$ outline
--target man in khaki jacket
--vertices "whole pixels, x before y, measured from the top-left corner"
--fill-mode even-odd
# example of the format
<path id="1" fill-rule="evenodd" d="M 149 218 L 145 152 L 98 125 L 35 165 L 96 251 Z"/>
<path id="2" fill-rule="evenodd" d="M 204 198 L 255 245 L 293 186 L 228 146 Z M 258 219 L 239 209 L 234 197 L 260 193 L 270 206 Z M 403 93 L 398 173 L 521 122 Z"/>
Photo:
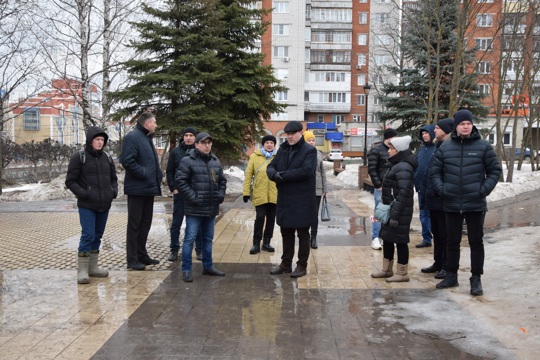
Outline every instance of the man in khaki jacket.
<path id="1" fill-rule="evenodd" d="M 250 250 L 250 254 L 255 254 L 259 253 L 261 249 L 260 244 L 261 238 L 263 241 L 262 251 L 275 252 L 275 249 L 269 244 L 273 235 L 276 214 L 277 190 L 275 182 L 269 180 L 266 171 L 267 166 L 274 157 L 275 153 L 276 138 L 271 135 L 267 135 L 262 138 L 262 148 L 254 152 L 250 157 L 245 173 L 245 177 L 243 189 L 243 199 L 246 204 L 250 198 L 256 210 L 256 216 L 254 225 L 253 246 Z"/>

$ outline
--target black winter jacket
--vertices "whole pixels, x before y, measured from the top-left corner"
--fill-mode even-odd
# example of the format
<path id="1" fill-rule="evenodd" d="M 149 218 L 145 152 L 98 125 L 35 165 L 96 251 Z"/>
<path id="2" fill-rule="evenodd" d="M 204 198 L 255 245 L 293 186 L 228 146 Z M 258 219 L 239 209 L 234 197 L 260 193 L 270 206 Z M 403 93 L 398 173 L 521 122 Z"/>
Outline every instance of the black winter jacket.
<path id="1" fill-rule="evenodd" d="M 167 184 L 171 192 L 176 189 L 175 182 L 176 170 L 179 168 L 181 160 L 185 157 L 188 150 L 194 149 L 194 145 L 186 145 L 182 140 L 181 144 L 170 151 L 166 170 L 166 174 Z"/>
<path id="2" fill-rule="evenodd" d="M 177 188 L 180 192 L 184 200 L 185 211 L 185 215 L 210 217 L 217 216 L 219 212 L 219 205 L 224 201 L 227 181 L 224 176 L 221 164 L 218 158 L 211 153 L 207 155 L 196 149 L 188 151 L 185 157 L 181 160 L 179 169 L 176 171 L 175 182 Z"/>
<path id="3" fill-rule="evenodd" d="M 316 148 L 306 143 L 303 137 L 298 142 L 292 146 L 287 142 L 282 143 L 274 158 L 267 166 L 267 174 L 270 180 L 276 182 L 278 193 L 276 213 L 276 218 L 277 224 L 284 228 L 301 228 L 308 227 L 315 224 L 317 219 L 316 186 L 316 182 L 315 173 L 317 165 L 317 152 Z M 276 174 L 280 174 L 283 181 L 277 181 Z"/>
<path id="4" fill-rule="evenodd" d="M 137 124 L 135 129 L 127 134 L 124 138 L 122 148 L 121 163 L 125 170 L 124 192 L 126 195 L 143 196 L 161 196 L 161 183 L 163 176 L 159 163 L 158 155 L 155 148 L 152 140 L 152 136 L 149 136 L 149 131 L 139 124 Z"/>
<path id="5" fill-rule="evenodd" d="M 384 241 L 401 244 L 409 243 L 410 240 L 409 235 L 413 213 L 414 199 L 414 185 L 413 180 L 414 176 L 414 172 L 418 165 L 417 159 L 410 149 L 399 152 L 387 160 L 393 165 L 385 176 L 382 187 L 382 201 L 385 205 L 393 203 L 390 214 L 390 219 L 398 220 L 398 225 L 396 228 L 390 227 L 389 222 L 382 225 L 381 232 L 381 236 Z"/>
<path id="6" fill-rule="evenodd" d="M 443 211 L 444 207 L 442 198 L 436 194 L 434 190 L 433 181 L 429 173 L 429 169 L 432 168 L 435 156 L 435 151 L 431 157 L 428 163 L 428 172 L 427 176 L 425 176 L 424 181 L 425 197 L 424 195 L 424 207 L 430 210 L 439 211 Z M 435 145 L 437 150 L 443 142 L 438 140 Z"/>
<path id="7" fill-rule="evenodd" d="M 85 150 L 84 165 L 79 150 L 71 157 L 68 167 L 65 184 L 73 193 L 77 198 L 77 207 L 89 209 L 100 212 L 104 212 L 110 209 L 112 201 L 117 197 L 118 191 L 118 187 L 117 176 L 115 166 L 111 159 L 102 150 L 96 151 L 91 147 L 92 140 L 97 136 L 103 136 L 105 139 L 104 147 L 107 143 L 108 137 L 104 130 L 98 127 L 91 127 L 87 130 Z"/>
<path id="8" fill-rule="evenodd" d="M 377 189 L 382 187 L 382 181 L 384 176 L 391 166 L 391 164 L 387 162 L 389 156 L 388 153 L 389 148 L 384 142 L 376 146 L 371 149 L 368 154 L 368 172 L 374 187 Z"/>
<path id="9" fill-rule="evenodd" d="M 414 179 L 414 184 L 417 192 L 421 192 L 422 194 L 425 192 L 424 185 L 424 180 L 428 174 L 428 164 L 436 148 L 435 144 L 431 141 L 435 138 L 434 130 L 436 125 L 432 124 L 428 124 L 419 130 L 419 136 L 420 140 L 423 144 L 417 151 L 416 155 L 418 162 L 418 166 L 415 172 Z M 428 132 L 431 140 L 428 142 L 423 142 L 422 132 L 424 131 Z M 424 205 L 420 203 L 421 209 L 424 209 Z"/>
<path id="10" fill-rule="evenodd" d="M 473 126 L 473 130 L 470 136 L 465 138 L 459 137 L 454 129 L 449 140 L 444 141 L 435 154 L 435 158 L 430 173 L 433 183 L 435 193 L 444 200 L 444 212 L 482 212 L 487 211 L 487 205 L 486 198 L 496 186 L 502 171 L 501 167 L 494 150 L 489 142 L 481 138 L 477 128 Z"/>

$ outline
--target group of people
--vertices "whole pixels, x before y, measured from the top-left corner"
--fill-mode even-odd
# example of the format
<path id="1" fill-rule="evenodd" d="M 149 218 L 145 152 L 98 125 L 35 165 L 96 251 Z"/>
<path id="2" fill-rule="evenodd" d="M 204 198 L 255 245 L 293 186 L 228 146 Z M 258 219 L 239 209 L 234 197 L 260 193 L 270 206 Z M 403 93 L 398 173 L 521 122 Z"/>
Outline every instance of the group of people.
<path id="1" fill-rule="evenodd" d="M 381 202 L 391 206 L 389 220 L 385 223 L 373 222 L 371 248 L 383 250 L 382 268 L 370 276 L 392 282 L 410 281 L 408 274 L 410 231 L 414 205 L 414 188 L 418 193 L 422 239 L 418 247 L 434 246 L 434 263 L 420 271 L 434 274 L 441 281 L 435 287 L 441 289 L 457 286 L 462 226 L 466 222 L 471 255 L 471 295 L 483 295 L 481 280 L 484 265 L 483 223 L 487 209 L 486 198 L 495 187 L 501 174 L 501 167 L 492 146 L 482 138 L 473 123 L 473 113 L 463 108 L 451 117 L 421 128 L 419 134 L 422 145 L 415 155 L 410 148 L 411 136 L 399 136 L 394 129 L 385 129 L 382 144 L 372 148 L 368 155 L 368 171 L 374 187 L 375 206 Z M 263 136 L 261 143 L 262 147 L 251 155 L 247 166 L 243 190 L 243 202 L 252 201 L 256 213 L 251 254 L 275 251 L 271 244 L 275 222 L 280 226 L 283 248 L 281 263 L 270 271 L 272 275 L 287 274 L 294 278 L 306 275 L 310 249 L 318 249 L 317 238 L 318 216 L 321 199 L 328 190 L 321 152 L 315 149 L 316 140 L 312 131 L 304 131 L 302 122 L 290 121 L 285 127 L 286 140 L 276 150 L 277 140 L 273 135 Z M 171 151 L 167 166 L 167 182 L 174 198 L 169 261 L 178 261 L 180 248 L 180 229 L 185 216 L 186 226 L 181 252 L 183 282 L 192 282 L 192 255 L 194 244 L 197 258 L 203 262 L 203 275 L 220 276 L 226 275 L 213 266 L 212 251 L 215 218 L 225 197 L 226 181 L 220 161 L 212 152 L 212 136 L 189 127 L 183 131 L 181 144 Z M 107 277 L 108 271 L 98 266 L 99 250 L 112 202 L 118 192 L 118 181 L 114 161 L 104 150 L 108 140 L 107 134 L 100 127 L 89 127 L 85 148 L 71 157 L 65 184 L 76 196 L 82 230 L 78 251 L 78 284 L 88 284 L 90 277 Z M 152 138 L 157 128 L 156 118 L 151 112 L 144 112 L 139 118 L 134 130 L 127 134 L 123 140 L 121 163 L 125 170 L 124 192 L 127 196 L 128 216 L 126 236 L 127 268 L 134 270 L 144 270 L 146 266 L 159 264 L 159 260 L 152 259 L 147 252 L 146 244 L 152 221 L 154 197 L 161 195 L 162 172 Z M 296 236 L 299 240 L 297 268 L 292 269 Z M 394 256 L 397 251 L 397 265 L 394 273 Z"/>
<path id="2" fill-rule="evenodd" d="M 468 109 L 460 109 L 453 117 L 440 120 L 435 124 L 421 127 L 419 137 L 423 144 L 415 156 L 410 149 L 411 136 L 398 137 L 394 129 L 385 129 L 383 143 L 370 150 L 368 170 L 374 187 L 375 207 L 380 201 L 391 206 L 389 221 L 384 224 L 374 223 L 372 229 L 372 247 L 380 250 L 382 238 L 383 260 L 381 269 L 372 274 L 372 278 L 384 278 L 389 282 L 400 282 L 409 281 L 408 271 L 409 251 L 408 247 L 410 226 L 412 220 L 415 188 L 418 194 L 423 241 L 415 247 L 430 247 L 432 238 L 434 247 L 434 263 L 420 270 L 424 273 L 435 273 L 435 278 L 443 280 L 436 284 L 437 290 L 458 286 L 458 273 L 460 258 L 460 246 L 463 224 L 466 222 L 471 262 L 470 293 L 476 296 L 483 294 L 481 279 L 484 262 L 483 230 L 485 213 L 487 209 L 486 197 L 492 192 L 498 182 L 502 169 L 491 144 L 483 139 L 473 123 L 474 116 Z M 397 248 L 397 266 L 394 274 L 394 253 Z"/>
<path id="3" fill-rule="evenodd" d="M 225 196 L 226 182 L 220 161 L 211 151 L 212 137 L 206 132 L 197 133 L 194 128 L 187 128 L 183 134 L 183 141 L 170 158 L 168 169 L 169 186 L 174 195 L 173 221 L 171 228 L 171 253 L 169 260 L 176 261 L 180 250 L 179 235 L 184 216 L 187 220 L 182 252 L 182 265 L 183 281 L 193 282 L 191 256 L 195 242 L 197 255 L 203 264 L 203 275 L 222 276 L 226 275 L 214 267 L 212 260 L 212 243 L 214 235 L 214 222 Z M 99 249 L 113 199 L 117 197 L 118 183 L 115 165 L 111 157 L 104 150 L 109 137 L 100 127 L 91 127 L 87 130 L 85 147 L 70 158 L 65 185 L 76 195 L 82 231 L 78 249 L 78 262 L 77 283 L 89 284 L 89 277 L 108 277 L 108 271 L 98 266 Z M 161 182 L 163 177 L 153 139 L 157 126 L 155 115 L 147 111 L 138 118 L 135 128 L 124 137 L 122 148 L 121 163 L 125 170 L 124 192 L 127 197 L 128 217 L 126 235 L 126 247 L 127 269 L 145 270 L 146 266 L 159 264 L 159 260 L 149 257 L 146 245 L 152 222 L 154 198 L 161 195 Z"/>

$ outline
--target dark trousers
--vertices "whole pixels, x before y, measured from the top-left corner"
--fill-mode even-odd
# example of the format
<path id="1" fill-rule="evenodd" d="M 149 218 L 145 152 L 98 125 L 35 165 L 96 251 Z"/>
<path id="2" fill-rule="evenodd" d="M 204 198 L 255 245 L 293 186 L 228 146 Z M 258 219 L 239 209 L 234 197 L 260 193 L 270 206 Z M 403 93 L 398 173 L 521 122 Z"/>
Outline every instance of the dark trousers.
<path id="1" fill-rule="evenodd" d="M 448 261 L 447 272 L 456 273 L 459 268 L 460 256 L 460 245 L 462 234 L 463 219 L 467 225 L 468 240 L 470 249 L 471 275 L 479 275 L 483 274 L 484 257 L 483 232 L 483 228 L 485 216 L 485 212 L 466 212 L 460 213 L 450 212 L 446 212 L 447 242 L 447 263 Z"/>
<path id="2" fill-rule="evenodd" d="M 311 238 L 315 238 L 317 236 L 318 230 L 318 223 L 320 207 L 322 196 L 316 196 L 317 208 L 317 215 L 315 219 L 315 223 L 311 226 Z"/>
<path id="3" fill-rule="evenodd" d="M 254 230 L 253 241 L 258 243 L 262 239 L 269 241 L 273 236 L 274 228 L 275 224 L 276 210 L 276 204 L 271 203 L 267 203 L 255 207 L 256 212 L 256 216 L 254 226 Z M 264 237 L 263 234 L 263 226 L 264 228 Z"/>
<path id="4" fill-rule="evenodd" d="M 430 210 L 431 230 L 433 235 L 434 255 L 434 267 L 441 269 L 447 270 L 447 257 L 446 253 L 447 247 L 447 237 L 446 216 L 443 211 L 435 210 Z"/>
<path id="5" fill-rule="evenodd" d="M 383 257 L 389 260 L 394 260 L 394 244 L 397 249 L 397 255 L 398 257 L 397 262 L 402 265 L 408 264 L 409 258 L 409 251 L 408 244 L 396 244 L 389 242 L 383 240 Z"/>
<path id="6" fill-rule="evenodd" d="M 185 214 L 184 208 L 185 209 L 183 197 L 179 194 L 175 194 L 173 202 L 173 210 L 172 221 L 170 231 L 171 238 L 170 247 L 171 251 L 180 251 L 180 240 L 179 242 L 181 228 Z M 202 237 L 199 233 L 195 241 L 195 245 L 196 253 L 200 253 L 202 250 Z"/>
<path id="7" fill-rule="evenodd" d="M 287 267 L 291 267 L 295 251 L 295 233 L 298 233 L 299 243 L 298 258 L 297 265 L 302 266 L 307 268 L 308 261 L 310 250 L 310 242 L 309 227 L 301 228 L 285 228 L 281 227 L 281 231 L 283 246 L 282 264 Z"/>
<path id="8" fill-rule="evenodd" d="M 128 195 L 128 199 L 127 203 L 128 207 L 128 217 L 126 239 L 127 263 L 129 265 L 140 262 L 148 257 L 146 246 L 147 239 L 152 223 L 153 212 L 154 196 L 134 196 Z"/>

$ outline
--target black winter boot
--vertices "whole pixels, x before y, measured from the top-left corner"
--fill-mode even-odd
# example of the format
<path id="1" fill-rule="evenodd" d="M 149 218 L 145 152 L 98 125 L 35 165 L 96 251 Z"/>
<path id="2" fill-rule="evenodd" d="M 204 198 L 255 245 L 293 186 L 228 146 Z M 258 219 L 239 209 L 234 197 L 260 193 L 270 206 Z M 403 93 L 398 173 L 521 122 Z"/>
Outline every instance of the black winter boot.
<path id="1" fill-rule="evenodd" d="M 268 252 L 274 252 L 275 250 L 270 244 L 270 239 L 264 239 L 263 242 L 262 250 Z"/>
<path id="2" fill-rule="evenodd" d="M 436 286 L 437 289 L 444 289 L 452 287 L 454 287 L 459 286 L 457 273 L 452 273 L 447 271 L 446 276 L 443 281 L 439 282 Z"/>
<path id="3" fill-rule="evenodd" d="M 168 258 L 168 261 L 174 262 L 178 260 L 178 252 L 180 251 L 176 250 L 171 250 L 171 252 Z"/>
<path id="4" fill-rule="evenodd" d="M 478 296 L 483 295 L 483 291 L 480 276 L 478 275 L 472 275 L 470 279 L 470 283 L 471 287 L 470 292 L 471 295 Z"/>
<path id="5" fill-rule="evenodd" d="M 253 247 L 251 248 L 249 253 L 252 254 L 258 254 L 260 251 L 260 240 L 253 240 Z"/>

